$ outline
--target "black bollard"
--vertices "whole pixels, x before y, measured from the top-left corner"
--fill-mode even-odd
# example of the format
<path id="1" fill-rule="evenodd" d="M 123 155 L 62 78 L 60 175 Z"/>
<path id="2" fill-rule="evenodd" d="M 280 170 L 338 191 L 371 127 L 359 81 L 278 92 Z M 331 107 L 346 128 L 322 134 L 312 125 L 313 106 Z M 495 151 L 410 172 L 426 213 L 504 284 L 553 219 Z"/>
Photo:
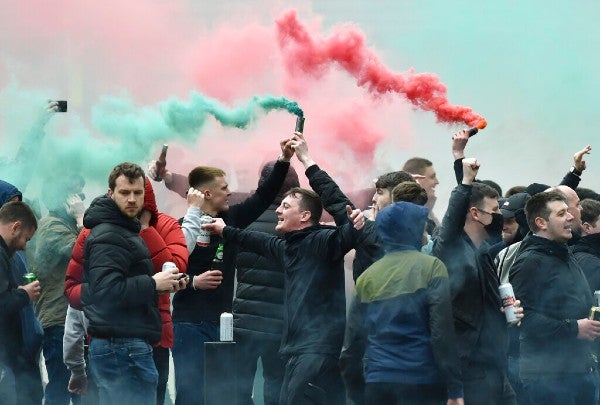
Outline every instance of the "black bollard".
<path id="1" fill-rule="evenodd" d="M 204 391 L 205 395 L 204 402 L 205 405 L 213 405 L 236 404 L 237 380 L 236 355 L 236 349 L 235 342 L 205 342 L 204 376 Z"/>

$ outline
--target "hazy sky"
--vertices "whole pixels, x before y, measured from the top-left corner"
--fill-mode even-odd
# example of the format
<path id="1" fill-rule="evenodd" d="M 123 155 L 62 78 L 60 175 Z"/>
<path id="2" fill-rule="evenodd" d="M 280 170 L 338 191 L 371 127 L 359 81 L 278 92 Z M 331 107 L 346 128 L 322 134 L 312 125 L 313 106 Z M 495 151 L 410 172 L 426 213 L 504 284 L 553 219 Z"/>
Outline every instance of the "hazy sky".
<path id="1" fill-rule="evenodd" d="M 600 12 L 597 2 L 510 1 L 496 2 L 456 1 L 225 1 L 218 5 L 205 1 L 117 1 L 87 2 L 30 0 L 23 2 L 3 0 L 0 18 L 0 155 L 9 160 L 34 121 L 36 112 L 46 99 L 69 99 L 69 112 L 51 117 L 44 140 L 36 145 L 41 155 L 27 168 L 37 179 L 68 167 L 87 175 L 89 183 L 103 186 L 109 169 L 121 160 L 133 160 L 144 165 L 159 152 L 162 142 L 170 143 L 168 166 L 185 174 L 197 164 L 217 164 L 230 172 L 232 185 L 240 189 L 253 189 L 261 163 L 278 155 L 278 141 L 293 132 L 295 117 L 284 111 L 255 111 L 256 117 L 246 129 L 225 127 L 210 117 L 193 133 L 179 134 L 164 126 L 164 107 L 171 101 L 190 107 L 192 91 L 227 108 L 243 108 L 256 96 L 282 96 L 298 102 L 307 116 L 305 133 L 316 161 L 333 174 L 345 190 L 364 186 L 379 173 L 400 168 L 405 159 L 419 155 L 433 160 L 440 179 L 437 213 L 441 214 L 453 184 L 450 134 L 466 125 L 438 123 L 433 112 L 416 108 L 399 93 L 376 94 L 336 60 L 318 60 L 310 73 L 298 68 L 311 60 L 293 61 L 278 35 L 278 21 L 291 10 L 297 10 L 297 20 L 316 44 L 357 34 L 362 38 L 362 56 L 380 61 L 380 67 L 404 75 L 431 73 L 445 86 L 450 104 L 469 107 L 486 118 L 489 126 L 472 139 L 467 152 L 483 161 L 479 178 L 495 179 L 503 188 L 532 182 L 557 183 L 570 166 L 574 152 L 592 143 L 596 130 L 600 29 L 597 23 Z M 599 190 L 597 152 L 593 151 L 581 185 Z M 42 180 L 33 180 L 28 192 L 33 195 Z M 207 111 L 188 110 L 194 119 Z M 1 173 L 10 180 L 10 166 Z"/>

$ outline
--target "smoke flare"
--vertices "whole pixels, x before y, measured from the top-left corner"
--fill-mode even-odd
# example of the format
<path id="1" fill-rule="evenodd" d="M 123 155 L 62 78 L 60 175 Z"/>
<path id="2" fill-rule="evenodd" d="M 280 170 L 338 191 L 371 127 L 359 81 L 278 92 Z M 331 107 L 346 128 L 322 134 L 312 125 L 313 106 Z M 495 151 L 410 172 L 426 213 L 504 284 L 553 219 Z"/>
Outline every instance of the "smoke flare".
<path id="1" fill-rule="evenodd" d="M 398 74 L 390 71 L 371 50 L 366 47 L 363 33 L 357 30 L 348 28 L 337 28 L 330 38 L 313 37 L 305 26 L 300 23 L 295 10 L 291 10 L 276 21 L 277 25 L 279 46 L 283 54 L 286 68 L 290 74 L 301 72 L 317 77 L 323 74 L 335 62 L 357 80 L 358 86 L 364 86 L 377 95 L 391 92 L 403 95 L 416 107 L 426 111 L 434 112 L 439 122 L 450 123 L 462 122 L 470 126 L 481 127 L 485 121 L 483 117 L 468 107 L 452 105 L 448 100 L 446 87 L 435 74 L 427 73 L 415 73 L 412 69 Z"/>

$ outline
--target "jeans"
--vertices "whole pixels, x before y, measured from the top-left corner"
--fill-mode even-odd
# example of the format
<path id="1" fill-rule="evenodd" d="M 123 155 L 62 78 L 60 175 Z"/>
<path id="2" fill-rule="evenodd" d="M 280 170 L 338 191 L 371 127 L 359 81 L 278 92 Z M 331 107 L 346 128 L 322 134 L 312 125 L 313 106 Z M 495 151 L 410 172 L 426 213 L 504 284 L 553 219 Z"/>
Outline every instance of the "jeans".
<path id="1" fill-rule="evenodd" d="M 278 352 L 280 344 L 279 341 L 271 341 L 262 339 L 246 334 L 238 334 L 236 338 L 237 352 L 238 386 L 237 401 L 237 405 L 251 405 L 254 403 L 252 399 L 252 393 L 258 358 L 262 359 L 264 383 L 264 405 L 277 405 L 279 402 L 279 397 L 283 380 L 285 365 Z"/>
<path id="2" fill-rule="evenodd" d="M 193 323 L 181 322 L 174 322 L 174 344 L 172 350 L 175 372 L 176 400 L 176 405 L 202 405 L 204 402 L 204 342 L 211 342 L 219 340 L 219 328 L 216 323 L 210 322 Z"/>
<path id="3" fill-rule="evenodd" d="M 550 405 L 555 404 L 566 405 L 595 404 L 596 398 L 595 375 L 591 372 L 587 373 L 565 374 L 534 378 L 522 378 L 523 386 L 533 404 L 541 404 Z"/>
<path id="4" fill-rule="evenodd" d="M 64 363 L 63 358 L 63 344 L 64 326 L 60 325 L 56 325 L 45 329 L 42 343 L 43 351 L 48 378 L 48 383 L 45 388 L 45 405 L 69 405 L 71 399 L 73 399 L 73 404 L 76 405 L 80 403 L 80 399 L 78 395 L 71 395 L 68 390 L 68 385 L 70 377 L 70 373 Z"/>
<path id="5" fill-rule="evenodd" d="M 13 405 L 17 405 L 16 385 L 15 378 L 12 369 L 6 365 L 0 362 L 0 404 Z"/>
<path id="6" fill-rule="evenodd" d="M 104 404 L 156 404 L 156 392 L 158 380 L 158 373 L 153 358 L 153 349 L 145 340 L 137 338 L 113 338 L 103 339 L 94 337 L 91 342 L 89 352 L 90 368 L 99 390 L 99 403 Z"/>

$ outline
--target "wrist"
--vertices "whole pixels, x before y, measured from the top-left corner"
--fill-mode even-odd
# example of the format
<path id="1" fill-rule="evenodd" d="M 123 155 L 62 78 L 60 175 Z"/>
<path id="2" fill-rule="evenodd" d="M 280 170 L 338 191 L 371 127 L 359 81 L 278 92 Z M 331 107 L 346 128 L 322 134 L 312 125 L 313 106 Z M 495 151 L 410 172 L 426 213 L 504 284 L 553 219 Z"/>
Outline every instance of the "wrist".
<path id="1" fill-rule="evenodd" d="M 192 285 L 192 289 L 195 291 L 199 290 L 198 289 L 195 284 L 195 280 L 196 276 L 192 276 L 191 285 Z"/>
<path id="2" fill-rule="evenodd" d="M 572 166 L 569 170 L 569 172 L 579 177 L 582 175 L 582 171 L 577 169 L 575 166 Z"/>
<path id="3" fill-rule="evenodd" d="M 280 154 L 277 160 L 282 162 L 286 162 L 288 163 L 290 162 L 290 158 L 287 158 L 284 154 Z"/>

